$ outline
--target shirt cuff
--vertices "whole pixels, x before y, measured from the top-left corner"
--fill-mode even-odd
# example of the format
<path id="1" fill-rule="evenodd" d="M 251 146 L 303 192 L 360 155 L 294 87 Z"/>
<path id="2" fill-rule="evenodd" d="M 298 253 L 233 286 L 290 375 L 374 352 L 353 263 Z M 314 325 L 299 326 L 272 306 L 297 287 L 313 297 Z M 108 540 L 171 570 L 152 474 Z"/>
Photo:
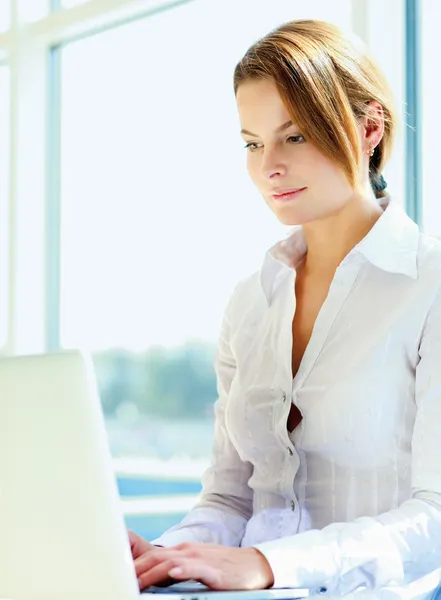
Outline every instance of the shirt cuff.
<path id="1" fill-rule="evenodd" d="M 308 588 L 312 594 L 344 595 L 363 588 L 379 588 L 389 585 L 399 585 L 403 578 L 403 568 L 400 556 L 384 527 L 370 518 L 363 517 L 352 523 L 335 523 L 321 530 L 312 530 L 254 545 L 267 559 L 273 571 L 274 579 L 274 587 L 293 587 Z"/>
<path id="2" fill-rule="evenodd" d="M 195 536 L 189 528 L 185 528 L 175 531 L 166 532 L 161 536 L 149 542 L 152 544 L 165 547 L 169 547 L 178 545 L 185 542 L 198 542 L 201 540 Z"/>
<path id="3" fill-rule="evenodd" d="M 322 547 L 319 555 L 317 551 L 317 545 L 314 541 L 315 530 L 309 532 L 258 544 L 253 546 L 264 555 L 271 567 L 274 577 L 273 588 L 306 588 L 317 594 L 324 594 L 328 592 L 336 571 L 335 557 L 338 550 L 333 546 Z M 308 536 L 309 542 L 302 536 Z"/>

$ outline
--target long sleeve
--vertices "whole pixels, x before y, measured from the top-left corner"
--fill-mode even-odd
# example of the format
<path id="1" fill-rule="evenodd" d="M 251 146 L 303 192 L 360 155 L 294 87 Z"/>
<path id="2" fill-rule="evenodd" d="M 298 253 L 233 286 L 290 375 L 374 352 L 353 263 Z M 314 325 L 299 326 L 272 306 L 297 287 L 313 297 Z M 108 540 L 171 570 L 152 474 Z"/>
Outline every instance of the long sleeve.
<path id="1" fill-rule="evenodd" d="M 151 543 L 166 546 L 171 546 L 187 541 L 222 544 L 229 546 L 239 546 L 248 520 L 251 516 L 253 492 L 247 484 L 253 472 L 251 464 L 241 460 L 229 437 L 225 422 L 225 410 L 228 399 L 230 387 L 236 371 L 236 365 L 230 346 L 230 335 L 231 325 L 230 312 L 234 296 L 233 292 L 223 317 L 215 362 L 218 397 L 214 405 L 215 417 L 214 439 L 211 464 L 204 474 L 202 480 L 203 489 L 199 501 L 180 523 L 166 531 L 163 535 Z"/>
<path id="2" fill-rule="evenodd" d="M 329 594 L 346 594 L 363 587 L 370 589 L 386 586 L 405 586 L 428 574 L 432 573 L 441 567 L 441 296 L 439 292 L 427 317 L 420 345 L 415 384 L 416 417 L 412 438 L 412 496 L 398 507 L 375 517 L 362 517 L 350 522 L 333 523 L 320 530 L 315 529 L 291 536 L 254 545 L 263 553 L 271 565 L 275 578 L 275 587 L 306 587 L 315 591 L 321 587 L 326 588 Z"/>

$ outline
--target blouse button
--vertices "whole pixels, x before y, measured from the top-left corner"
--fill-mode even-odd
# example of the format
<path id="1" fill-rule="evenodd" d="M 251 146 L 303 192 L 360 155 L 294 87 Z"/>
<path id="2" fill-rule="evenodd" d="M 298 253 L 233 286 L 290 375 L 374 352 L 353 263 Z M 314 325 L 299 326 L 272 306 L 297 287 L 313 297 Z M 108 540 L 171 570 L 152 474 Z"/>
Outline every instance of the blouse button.
<path id="1" fill-rule="evenodd" d="M 290 455 L 291 457 L 293 454 L 293 452 L 291 448 L 289 447 L 287 447 L 288 452 Z"/>
<path id="2" fill-rule="evenodd" d="M 283 392 L 282 397 L 282 401 L 285 402 L 287 398 L 287 396 L 285 392 Z"/>
<path id="3" fill-rule="evenodd" d="M 294 511 L 295 509 L 295 502 L 293 499 L 290 504 L 291 504 L 291 510 Z"/>
<path id="4" fill-rule="evenodd" d="M 317 589 L 317 594 L 318 594 L 322 595 L 327 593 L 327 588 L 325 587 L 321 587 Z"/>

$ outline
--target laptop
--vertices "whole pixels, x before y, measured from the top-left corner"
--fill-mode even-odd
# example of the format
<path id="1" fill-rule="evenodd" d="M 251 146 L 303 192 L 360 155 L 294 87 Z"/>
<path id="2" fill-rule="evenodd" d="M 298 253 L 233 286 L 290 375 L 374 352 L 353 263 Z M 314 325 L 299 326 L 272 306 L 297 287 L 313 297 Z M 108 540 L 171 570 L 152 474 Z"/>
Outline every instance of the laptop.
<path id="1" fill-rule="evenodd" d="M 111 458 L 92 360 L 88 354 L 74 350 L 54 354 L 0 358 L 0 598 L 12 600 L 132 600 L 167 596 L 169 600 L 197 600 L 241 598 L 248 600 L 292 599 L 308 597 L 308 589 L 277 589 L 233 592 L 213 591 L 195 581 L 183 582 L 167 588 L 151 587 L 140 594 Z"/>

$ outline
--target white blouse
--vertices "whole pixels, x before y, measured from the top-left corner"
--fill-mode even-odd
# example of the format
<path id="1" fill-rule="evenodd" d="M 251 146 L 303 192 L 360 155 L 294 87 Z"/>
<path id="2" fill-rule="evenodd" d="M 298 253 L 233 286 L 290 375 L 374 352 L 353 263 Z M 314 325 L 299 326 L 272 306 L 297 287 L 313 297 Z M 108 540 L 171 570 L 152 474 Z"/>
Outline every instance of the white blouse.
<path id="1" fill-rule="evenodd" d="M 292 380 L 292 322 L 295 310 L 295 268 L 305 256 L 306 244 L 302 227 L 296 227 L 291 234 L 268 251 L 260 271 L 237 286 L 224 313 L 216 363 L 219 396 L 215 406 L 215 434 L 211 465 L 203 476 L 203 490 L 199 502 L 181 522 L 152 543 L 169 546 L 188 540 L 257 548 L 267 557 L 275 576 L 274 587 L 307 587 L 314 593 L 341 595 L 359 589 L 413 585 L 424 592 L 435 588 L 440 577 L 434 571 L 441 567 L 441 243 L 422 234 L 397 202 L 388 197 L 382 200 L 383 214 L 365 238 L 345 258 L 336 271 L 329 293 L 320 311 L 297 374 Z M 292 400 L 304 417 L 290 436 L 286 427 Z"/>

